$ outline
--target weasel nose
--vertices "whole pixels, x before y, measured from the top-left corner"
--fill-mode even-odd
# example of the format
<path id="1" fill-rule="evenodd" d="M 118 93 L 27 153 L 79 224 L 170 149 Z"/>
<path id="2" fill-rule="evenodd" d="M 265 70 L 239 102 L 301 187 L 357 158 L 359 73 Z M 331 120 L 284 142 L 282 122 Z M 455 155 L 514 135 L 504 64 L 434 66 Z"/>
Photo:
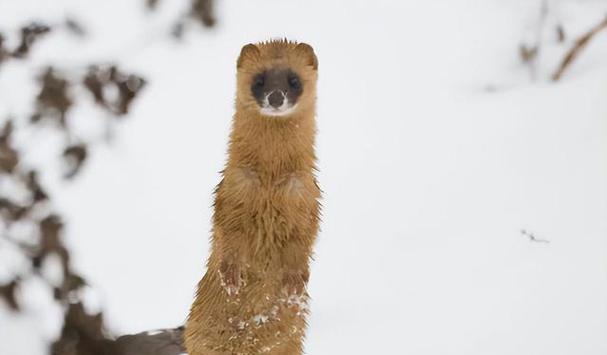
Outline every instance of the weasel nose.
<path id="1" fill-rule="evenodd" d="M 284 97 L 280 90 L 275 90 L 269 95 L 268 100 L 269 104 L 274 108 L 278 108 L 283 105 Z"/>

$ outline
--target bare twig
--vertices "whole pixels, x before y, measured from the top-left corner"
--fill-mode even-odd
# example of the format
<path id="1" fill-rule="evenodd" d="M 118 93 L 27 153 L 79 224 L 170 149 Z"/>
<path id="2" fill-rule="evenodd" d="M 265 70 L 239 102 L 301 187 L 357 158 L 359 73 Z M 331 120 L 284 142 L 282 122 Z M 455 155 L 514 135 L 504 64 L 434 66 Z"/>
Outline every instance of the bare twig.
<path id="1" fill-rule="evenodd" d="M 576 40 L 573 46 L 567 53 L 563 59 L 555 73 L 553 74 L 552 79 L 554 81 L 560 80 L 564 73 L 571 65 L 575 59 L 580 53 L 588 44 L 593 37 L 603 30 L 607 28 L 607 16 L 605 19 L 593 28 L 588 32 Z"/>
<path id="2" fill-rule="evenodd" d="M 549 240 L 537 238 L 534 234 L 524 229 L 522 229 L 521 232 L 522 235 L 528 237 L 531 242 L 542 243 L 550 243 L 550 241 Z"/>

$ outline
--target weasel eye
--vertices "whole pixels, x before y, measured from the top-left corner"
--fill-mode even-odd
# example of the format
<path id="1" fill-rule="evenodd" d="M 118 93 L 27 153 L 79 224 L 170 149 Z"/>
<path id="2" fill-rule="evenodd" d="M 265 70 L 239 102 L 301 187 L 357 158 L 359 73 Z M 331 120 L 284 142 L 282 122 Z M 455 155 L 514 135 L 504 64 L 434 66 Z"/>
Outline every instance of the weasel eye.
<path id="1" fill-rule="evenodd" d="M 291 88 L 297 90 L 301 89 L 301 83 L 298 77 L 293 75 L 288 78 L 288 82 Z"/>
<path id="2" fill-rule="evenodd" d="M 262 75 L 260 75 L 256 77 L 254 81 L 253 86 L 259 88 L 263 87 L 265 84 L 265 77 Z"/>

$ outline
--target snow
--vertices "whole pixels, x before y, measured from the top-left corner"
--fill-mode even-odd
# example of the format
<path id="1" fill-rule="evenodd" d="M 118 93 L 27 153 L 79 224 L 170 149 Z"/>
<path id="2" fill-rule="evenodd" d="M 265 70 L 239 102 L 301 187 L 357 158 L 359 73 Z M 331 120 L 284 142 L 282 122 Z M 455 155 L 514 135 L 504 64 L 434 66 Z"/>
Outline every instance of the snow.
<path id="1" fill-rule="evenodd" d="M 147 330 L 146 335 L 152 336 L 160 334 L 164 331 L 162 330 L 156 330 L 152 331 L 148 331 Z"/>
<path id="2" fill-rule="evenodd" d="M 4 285 L 10 282 L 14 279 L 14 276 L 25 272 L 29 269 L 29 262 L 26 256 L 24 256 L 16 246 L 4 240 L 0 240 L 0 260 L 2 260 L 2 268 L 0 268 L 0 283 Z"/>
<path id="3" fill-rule="evenodd" d="M 18 292 L 19 304 L 21 311 L 17 314 L 10 310 L 4 302 L 0 302 L 0 354 L 15 355 L 24 355 L 47 354 L 48 344 L 60 335 L 63 310 L 61 306 L 54 302 L 52 291 L 41 278 L 35 277 L 23 281 Z"/>
<path id="4" fill-rule="evenodd" d="M 259 314 L 252 317 L 253 324 L 254 323 L 258 326 L 259 326 L 265 323 L 269 320 L 269 317 L 267 315 Z"/>
<path id="5" fill-rule="evenodd" d="M 111 145 L 99 145 L 74 184 L 62 184 L 60 166 L 41 178 L 52 187 L 53 201 L 66 217 L 68 242 L 76 268 L 90 281 L 111 330 L 122 335 L 183 324 L 208 255 L 212 194 L 223 166 L 233 106 L 236 58 L 243 44 L 273 37 L 287 37 L 312 43 L 319 58 L 318 131 L 319 182 L 323 190 L 323 220 L 308 288 L 310 315 L 305 350 L 310 354 L 381 354 L 604 355 L 607 351 L 607 104 L 607 33 L 596 38 L 557 85 L 542 79 L 533 83 L 517 58 L 520 40 L 533 39 L 540 1 L 519 0 L 355 1 L 221 1 L 218 5 L 219 26 L 211 31 L 191 30 L 180 44 L 162 36 L 185 3 L 161 1 L 159 13 L 144 13 L 143 2 L 55 0 L 0 2 L 0 30 L 15 29 L 23 19 L 38 18 L 61 21 L 65 13 L 84 20 L 94 41 L 83 42 L 66 34 L 46 37 L 35 49 L 32 64 L 9 64 L 0 71 L 0 114 L 24 115 L 33 91 L 27 68 L 52 62 L 62 67 L 83 65 L 99 55 L 139 72 L 150 81 L 129 118 L 118 126 Z M 43 354 L 43 347 L 58 330 L 52 321 L 57 314 L 40 284 L 28 285 L 28 312 L 14 315 L 0 303 L 0 354 Z M 598 22 L 607 11 L 605 1 L 550 1 L 555 13 L 547 23 L 562 21 L 571 36 L 564 48 L 549 41 L 541 54 L 538 77 L 547 78 L 574 37 Z M 75 124 L 84 136 L 98 136 L 102 113 L 82 104 L 74 110 Z M 26 159 L 48 166 L 53 157 L 54 138 L 44 138 Z M 0 280 L 24 266 L 16 255 L 4 266 L 5 245 L 0 245 Z M 551 242 L 535 244 L 521 230 Z M 22 143 L 39 136 L 22 136 Z"/>
<path id="6" fill-rule="evenodd" d="M 60 287 L 63 282 L 63 274 L 62 263 L 59 255 L 55 253 L 51 253 L 42 260 L 41 273 L 44 279 L 49 281 L 52 287 Z"/>

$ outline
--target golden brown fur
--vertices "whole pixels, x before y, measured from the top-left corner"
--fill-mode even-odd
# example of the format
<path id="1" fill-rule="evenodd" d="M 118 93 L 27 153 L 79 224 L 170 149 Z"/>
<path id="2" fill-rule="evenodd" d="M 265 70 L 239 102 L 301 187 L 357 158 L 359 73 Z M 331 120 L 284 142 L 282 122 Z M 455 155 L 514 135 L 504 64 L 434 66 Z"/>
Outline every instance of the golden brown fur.
<path id="1" fill-rule="evenodd" d="M 221 181 L 216 190 L 212 237 L 212 247 L 205 275 L 199 284 L 196 298 L 192 306 L 186 327 L 185 340 L 189 355 L 246 355 L 251 354 L 298 355 L 302 353 L 308 295 L 306 291 L 311 253 L 318 229 L 320 192 L 315 179 L 315 155 L 314 151 L 317 62 L 312 48 L 308 45 L 279 40 L 244 46 L 238 59 L 236 108 L 229 146 L 229 156 Z M 291 68 L 301 77 L 304 89 L 294 112 L 288 117 L 263 117 L 250 91 L 253 76 L 263 70 L 277 67 Z"/>

